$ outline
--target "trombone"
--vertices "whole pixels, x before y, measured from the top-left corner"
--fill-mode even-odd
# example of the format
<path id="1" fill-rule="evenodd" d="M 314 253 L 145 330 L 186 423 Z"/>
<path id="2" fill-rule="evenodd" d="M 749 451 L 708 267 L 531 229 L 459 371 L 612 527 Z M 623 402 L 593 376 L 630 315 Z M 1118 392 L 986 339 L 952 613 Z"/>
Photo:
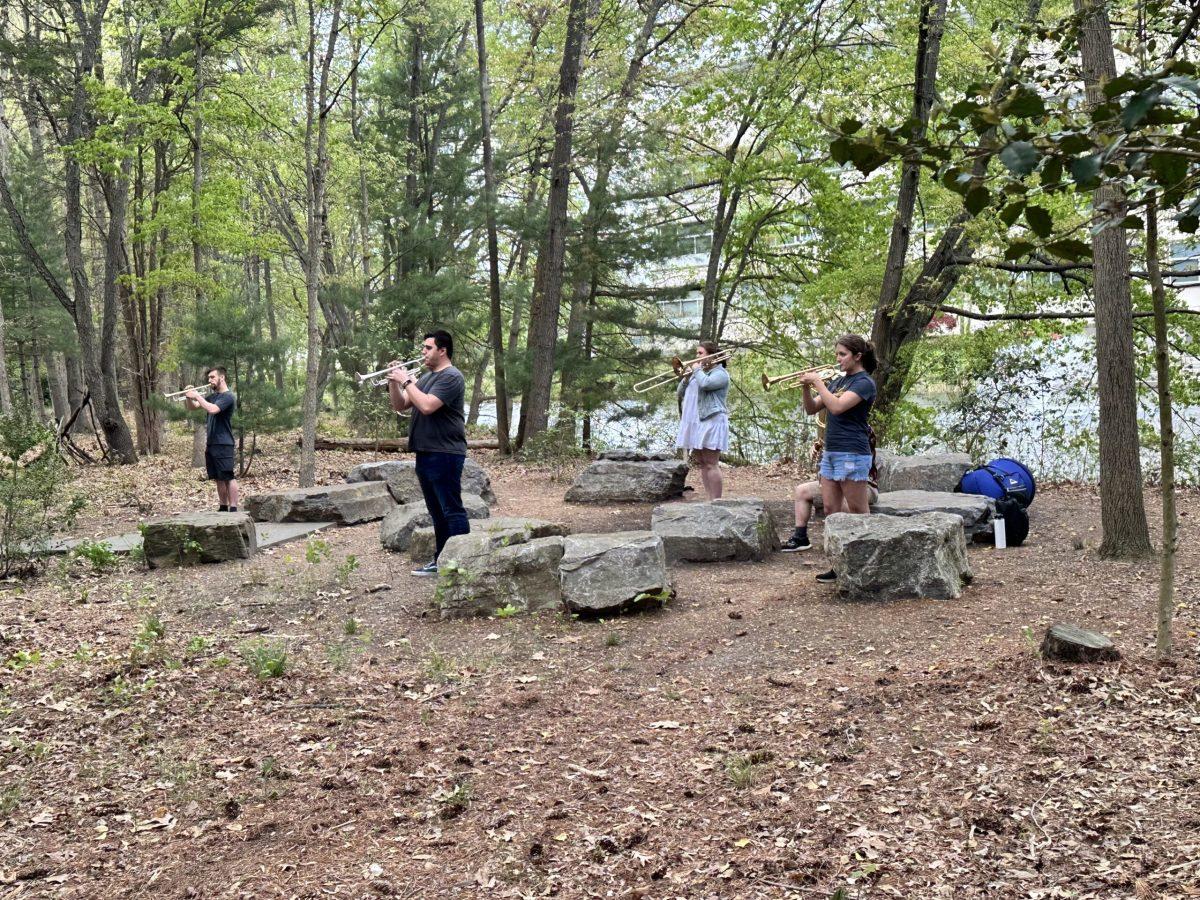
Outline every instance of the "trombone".
<path id="1" fill-rule="evenodd" d="M 212 389 L 210 385 L 206 384 L 199 387 L 190 386 L 175 392 L 167 393 L 163 395 L 163 400 L 174 401 L 182 401 L 186 399 L 186 394 L 190 391 L 195 390 L 203 397 L 211 393 Z"/>
<path id="2" fill-rule="evenodd" d="M 768 376 L 764 371 L 761 379 L 764 391 L 769 391 L 773 385 L 779 384 L 785 388 L 793 388 L 801 384 L 800 380 L 803 375 L 815 372 L 820 374 L 822 381 L 828 381 L 838 376 L 840 372 L 836 365 L 832 366 L 823 364 L 772 377 Z"/>
<path id="3" fill-rule="evenodd" d="M 673 371 L 660 373 L 638 382 L 633 386 L 632 390 L 637 393 L 643 393 L 678 380 L 690 374 L 689 369 L 698 364 L 707 366 L 726 362 L 733 356 L 737 348 L 727 348 L 707 356 L 694 358 L 685 362 L 677 356 L 673 357 L 670 362 Z"/>
<path id="4" fill-rule="evenodd" d="M 422 358 L 407 360 L 409 361 L 400 362 L 393 366 L 370 373 L 356 375 L 359 386 L 369 381 L 372 386 L 381 386 L 385 385 L 391 372 L 400 368 L 420 368 L 423 364 Z"/>

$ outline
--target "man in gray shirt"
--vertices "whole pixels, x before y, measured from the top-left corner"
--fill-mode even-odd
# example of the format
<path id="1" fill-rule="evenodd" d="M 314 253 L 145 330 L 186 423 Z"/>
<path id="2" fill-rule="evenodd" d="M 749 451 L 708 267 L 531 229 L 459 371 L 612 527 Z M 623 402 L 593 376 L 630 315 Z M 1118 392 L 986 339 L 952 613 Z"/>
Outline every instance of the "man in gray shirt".
<path id="1" fill-rule="evenodd" d="M 391 406 L 397 413 L 413 411 L 408 440 L 409 450 L 416 453 L 416 472 L 434 528 L 436 544 L 435 559 L 411 573 L 420 576 L 432 576 L 438 573 L 437 559 L 450 536 L 469 533 L 470 525 L 461 498 L 461 479 L 467 451 L 464 409 L 465 382 L 462 373 L 452 365 L 453 337 L 443 329 L 425 334 L 422 349 L 422 364 L 428 371 L 418 379 L 406 369 L 395 364 L 388 377 Z"/>
<path id="2" fill-rule="evenodd" d="M 192 388 L 184 396 L 184 407 L 189 410 L 203 409 L 207 413 L 205 462 L 208 477 L 216 482 L 220 512 L 236 512 L 238 508 L 238 485 L 235 475 L 235 442 L 232 424 L 232 416 L 236 406 L 236 396 L 229 390 L 227 382 L 227 370 L 220 366 L 210 367 L 206 374 L 210 392 L 206 398 Z"/>

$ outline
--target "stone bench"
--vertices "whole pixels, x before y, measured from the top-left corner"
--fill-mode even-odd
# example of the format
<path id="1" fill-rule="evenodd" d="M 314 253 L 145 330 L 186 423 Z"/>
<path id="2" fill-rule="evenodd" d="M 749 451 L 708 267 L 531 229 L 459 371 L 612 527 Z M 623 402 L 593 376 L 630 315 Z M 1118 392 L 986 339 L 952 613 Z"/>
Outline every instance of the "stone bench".
<path id="1" fill-rule="evenodd" d="M 563 600 L 568 610 L 583 615 L 609 615 L 663 606 L 674 597 L 663 539 L 649 530 L 598 534 L 572 535 L 564 538 L 564 552 L 558 566 Z"/>
<path id="2" fill-rule="evenodd" d="M 319 486 L 251 496 L 245 499 L 246 510 L 256 522 L 329 522 L 346 525 L 381 519 L 397 505 L 386 485 L 380 482 Z"/>
<path id="3" fill-rule="evenodd" d="M 380 542 L 385 549 L 400 552 L 407 550 L 411 543 L 414 532 L 424 527 L 432 536 L 432 520 L 424 501 L 398 505 L 384 517 L 380 527 Z M 463 493 L 462 500 L 469 520 L 485 519 L 490 517 L 490 509 L 486 501 L 477 495 Z"/>
<path id="4" fill-rule="evenodd" d="M 778 534 L 762 500 L 750 497 L 721 499 L 709 502 L 675 503 L 658 506 L 652 512 L 651 530 L 662 538 L 668 562 L 685 561 L 761 560 L 780 546 Z"/>
<path id="5" fill-rule="evenodd" d="M 597 459 L 586 467 L 578 476 L 565 495 L 565 502 L 580 503 L 660 502 L 682 496 L 688 471 L 687 463 L 677 459 L 626 460 L 612 459 Z"/>
<path id="6" fill-rule="evenodd" d="M 257 549 L 255 525 L 249 514 L 241 512 L 204 512 L 152 519 L 142 525 L 143 550 L 148 566 L 154 568 L 221 562 L 252 557 Z"/>
<path id="7" fill-rule="evenodd" d="M 397 504 L 404 504 L 423 501 L 423 494 L 415 470 L 415 460 L 387 460 L 361 464 L 353 468 L 346 476 L 346 483 L 381 482 L 386 484 Z M 497 500 L 486 470 L 468 456 L 464 463 L 462 478 L 462 493 L 481 496 L 490 506 L 496 504 Z"/>
<path id="8" fill-rule="evenodd" d="M 887 600 L 905 598 L 951 599 L 960 596 L 963 585 L 971 580 L 972 574 L 967 557 L 965 535 L 961 517 L 949 513 L 931 512 L 905 517 L 881 515 L 866 516 L 838 513 L 828 517 L 825 524 L 825 552 L 837 577 L 837 588 L 843 598 L 855 600 Z"/>
<path id="9" fill-rule="evenodd" d="M 934 491 L 904 490 L 879 494 L 878 501 L 871 507 L 874 514 L 908 517 L 931 512 L 942 512 L 960 516 L 968 541 L 979 535 L 991 534 L 991 523 L 995 513 L 994 500 L 981 495 Z"/>
<path id="10" fill-rule="evenodd" d="M 877 452 L 876 459 L 879 471 L 879 490 L 883 493 L 914 490 L 940 492 L 952 492 L 958 485 L 963 474 L 973 466 L 971 457 L 964 453 L 933 453 L 910 455 L 901 455 L 882 449 Z"/>

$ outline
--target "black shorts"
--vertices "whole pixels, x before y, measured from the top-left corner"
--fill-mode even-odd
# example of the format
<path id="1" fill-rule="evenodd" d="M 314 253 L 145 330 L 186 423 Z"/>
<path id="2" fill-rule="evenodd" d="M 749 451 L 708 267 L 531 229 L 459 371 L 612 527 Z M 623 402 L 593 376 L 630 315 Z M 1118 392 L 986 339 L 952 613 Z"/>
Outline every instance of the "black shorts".
<path id="1" fill-rule="evenodd" d="M 235 480 L 234 468 L 235 462 L 235 452 L 234 447 L 221 445 L 213 448 L 206 449 L 205 460 L 208 479 L 219 481 L 230 481 Z"/>

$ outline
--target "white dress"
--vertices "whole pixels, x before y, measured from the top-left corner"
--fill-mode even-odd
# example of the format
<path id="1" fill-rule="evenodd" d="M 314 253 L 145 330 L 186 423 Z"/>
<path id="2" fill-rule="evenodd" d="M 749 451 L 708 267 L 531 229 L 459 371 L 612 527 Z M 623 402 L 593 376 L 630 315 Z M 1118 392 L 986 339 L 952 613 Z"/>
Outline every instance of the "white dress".
<path id="1" fill-rule="evenodd" d="M 717 413 L 704 420 L 699 420 L 698 411 L 699 383 L 694 377 L 689 382 L 683 397 L 680 425 L 676 442 L 677 448 L 692 450 L 700 449 L 726 451 L 729 447 L 729 425 L 727 412 Z"/>

